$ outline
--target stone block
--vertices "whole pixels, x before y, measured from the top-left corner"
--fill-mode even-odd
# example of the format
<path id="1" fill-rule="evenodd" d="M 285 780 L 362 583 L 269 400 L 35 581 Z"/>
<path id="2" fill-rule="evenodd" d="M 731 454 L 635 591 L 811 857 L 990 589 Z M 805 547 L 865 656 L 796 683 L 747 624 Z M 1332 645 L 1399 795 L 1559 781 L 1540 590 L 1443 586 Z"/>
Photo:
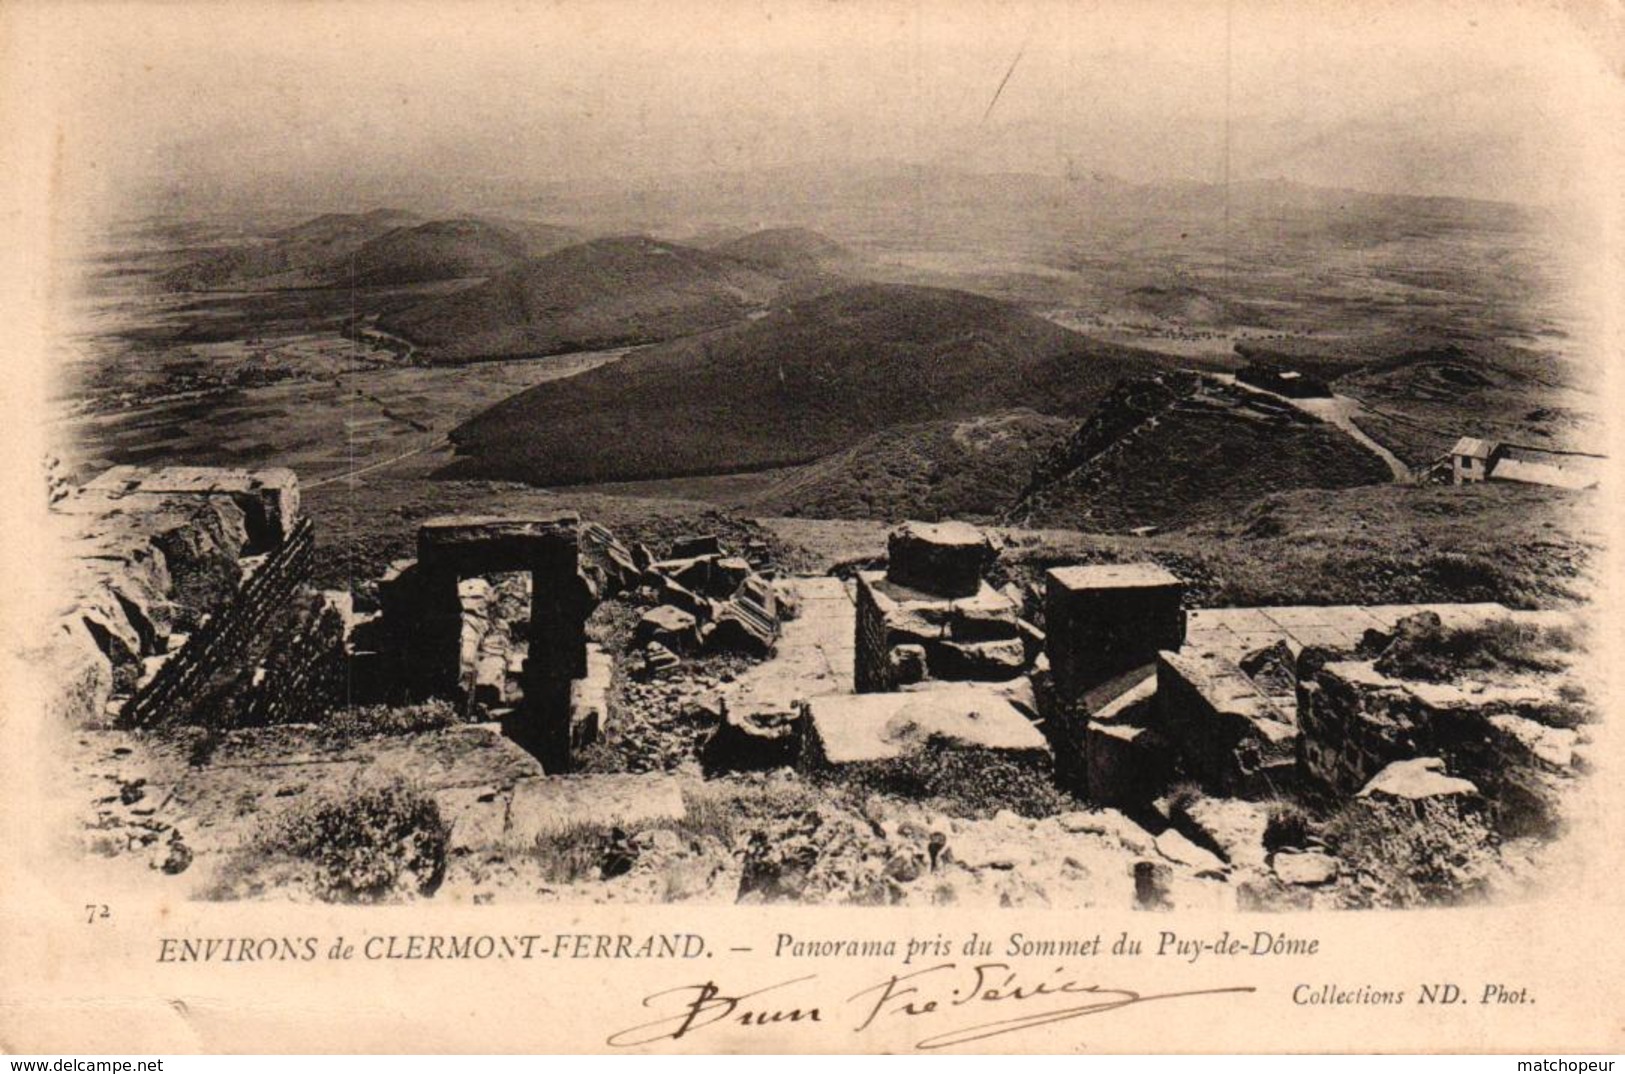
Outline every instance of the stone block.
<path id="1" fill-rule="evenodd" d="M 1283 883 L 1308 886 L 1321 886 L 1337 878 L 1340 871 L 1340 864 L 1336 858 L 1319 851 L 1288 852 L 1284 850 L 1273 855 L 1272 866 L 1274 873 Z"/>
<path id="2" fill-rule="evenodd" d="M 673 670 L 681 665 L 681 658 L 667 647 L 658 643 L 651 643 L 643 651 L 643 666 L 646 673 L 652 676 Z"/>
<path id="3" fill-rule="evenodd" d="M 933 678 L 952 681 L 1003 681 L 1019 677 L 1026 668 L 1026 651 L 1019 638 L 999 641 L 964 642 L 944 640 L 927 647 L 929 667 Z"/>
<path id="4" fill-rule="evenodd" d="M 961 522 L 924 523 L 910 521 L 901 525 L 889 535 L 887 577 L 895 583 L 939 596 L 967 597 L 977 594 L 984 573 L 994 559 L 994 551 L 985 534 L 977 528 Z"/>
<path id="5" fill-rule="evenodd" d="M 142 677 L 143 653 L 140 636 L 114 595 L 106 589 L 96 588 L 83 597 L 76 616 L 108 663 L 112 674 L 112 689 L 115 694 L 129 694 Z"/>
<path id="6" fill-rule="evenodd" d="M 806 762 L 816 767 L 890 761 L 914 755 L 933 739 L 950 747 L 978 749 L 1001 753 L 1047 767 L 1049 763 L 1049 747 L 1042 735 L 1016 706 L 997 690 L 974 685 L 944 684 L 905 693 L 829 695 L 809 699 Z"/>
<path id="7" fill-rule="evenodd" d="M 253 470 L 177 466 L 152 469 L 121 465 L 108 470 L 84 487 L 93 497 L 125 499 L 134 507 L 144 500 L 180 496 L 226 496 L 235 502 L 244 514 L 249 553 L 263 552 L 282 544 L 293 532 L 301 518 L 299 483 L 293 471 L 282 467 Z"/>
<path id="8" fill-rule="evenodd" d="M 1209 792 L 1240 797 L 1261 797 L 1284 789 L 1295 781 L 1298 733 L 1293 715 L 1263 693 L 1233 661 L 1215 654 L 1198 652 L 1162 653 L 1158 656 L 1156 706 L 1160 725 L 1178 745 L 1186 768 Z"/>
<path id="9" fill-rule="evenodd" d="M 666 576 L 660 574 L 657 588 L 658 598 L 662 604 L 678 608 L 695 617 L 697 621 L 709 621 L 714 613 L 713 603 L 709 599 Z"/>
<path id="10" fill-rule="evenodd" d="M 701 759 L 707 774 L 760 770 L 794 765 L 802 754 L 805 711 L 792 703 L 787 706 L 770 706 L 728 710 L 703 750 Z"/>
<path id="11" fill-rule="evenodd" d="M 980 580 L 974 593 L 962 598 L 944 597 L 904 585 L 879 572 L 860 572 L 857 577 L 856 654 L 856 687 L 862 692 L 892 690 L 915 680 L 909 655 L 894 662 L 889 654 L 901 646 L 925 652 L 927 673 L 933 678 L 954 681 L 1004 681 L 1019 675 L 1029 666 L 1030 647 L 1021 634 L 1017 607 L 1006 596 Z"/>
<path id="12" fill-rule="evenodd" d="M 85 486 L 88 491 L 138 502 L 153 497 L 228 497 L 243 511 L 249 552 L 266 552 L 287 540 L 299 523 L 299 479 L 293 471 L 279 466 L 265 470 L 225 470 L 216 466 L 164 466 L 153 471 L 133 466 L 116 466 Z"/>
<path id="13" fill-rule="evenodd" d="M 692 613 L 671 605 L 662 605 L 643 614 L 634 628 L 633 640 L 635 644 L 642 645 L 657 643 L 675 652 L 691 652 L 698 647 L 699 640 L 697 619 Z"/>
<path id="14" fill-rule="evenodd" d="M 668 559 L 689 559 L 704 556 L 712 556 L 723 555 L 723 550 L 719 539 L 714 533 L 680 538 L 673 542 L 668 555 Z"/>
<path id="15" fill-rule="evenodd" d="M 1089 800 L 1103 805 L 1122 806 L 1142 805 L 1160 794 L 1166 785 L 1171 766 L 1170 751 L 1165 741 L 1157 734 L 1144 728 L 1125 725 L 1091 722 L 1086 725 L 1082 745 L 1084 765 L 1084 793 Z"/>
<path id="16" fill-rule="evenodd" d="M 708 647 L 723 651 L 737 652 L 760 658 L 767 658 L 773 651 L 778 636 L 773 624 L 739 603 L 730 601 L 723 605 L 716 617 L 707 640 Z"/>
<path id="17" fill-rule="evenodd" d="M 579 517 L 571 511 L 548 515 L 528 517 L 478 516 L 440 516 L 421 523 L 418 533 L 418 560 L 424 569 L 449 569 L 461 576 L 536 569 L 545 564 L 575 571 L 579 547 Z"/>
<path id="18" fill-rule="evenodd" d="M 1159 854 L 1170 861 L 1187 866 L 1200 872 L 1222 873 L 1226 871 L 1226 864 L 1210 851 L 1197 845 L 1175 829 L 1169 829 L 1155 837 L 1155 846 Z"/>
<path id="19" fill-rule="evenodd" d="M 587 675 L 572 682 L 571 691 L 570 737 L 572 749 L 580 749 L 596 741 L 604 730 L 608 715 L 608 698 L 614 671 L 614 659 L 598 644 L 589 644 L 587 648 Z"/>
<path id="20" fill-rule="evenodd" d="M 953 640 L 964 642 L 995 641 L 1021 637 L 1021 622 L 1019 618 L 1019 606 L 984 582 L 978 588 L 977 592 L 967 597 L 953 600 L 948 609 L 948 633 Z"/>
<path id="21" fill-rule="evenodd" d="M 1089 688 L 1121 672 L 1152 662 L 1159 651 L 1179 649 L 1185 637 L 1185 618 L 1182 603 L 1184 587 L 1180 580 L 1156 564 L 1088 565 L 1052 569 L 1048 572 L 1045 596 L 1045 646 L 1061 698 L 1074 702 Z"/>
<path id="22" fill-rule="evenodd" d="M 1177 807 L 1175 821 L 1199 843 L 1215 848 L 1230 863 L 1239 866 L 1262 868 L 1266 866 L 1268 856 L 1264 841 L 1269 822 L 1269 809 L 1264 804 L 1235 799 L 1217 799 L 1203 796 Z"/>

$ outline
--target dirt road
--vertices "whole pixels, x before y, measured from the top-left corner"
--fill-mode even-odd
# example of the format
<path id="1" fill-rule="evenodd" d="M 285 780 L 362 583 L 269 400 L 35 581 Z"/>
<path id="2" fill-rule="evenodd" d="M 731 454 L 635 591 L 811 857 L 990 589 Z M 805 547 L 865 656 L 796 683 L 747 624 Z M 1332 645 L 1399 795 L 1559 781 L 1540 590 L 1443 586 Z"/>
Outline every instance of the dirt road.
<path id="1" fill-rule="evenodd" d="M 1396 483 L 1408 483 L 1412 478 L 1410 468 L 1390 450 L 1367 434 L 1356 422 L 1357 418 L 1365 413 L 1363 405 L 1358 399 L 1340 395 L 1318 398 L 1295 398 L 1286 396 L 1240 381 L 1232 374 L 1211 374 L 1217 381 L 1280 401 L 1339 429 L 1382 459 L 1389 468 Z"/>

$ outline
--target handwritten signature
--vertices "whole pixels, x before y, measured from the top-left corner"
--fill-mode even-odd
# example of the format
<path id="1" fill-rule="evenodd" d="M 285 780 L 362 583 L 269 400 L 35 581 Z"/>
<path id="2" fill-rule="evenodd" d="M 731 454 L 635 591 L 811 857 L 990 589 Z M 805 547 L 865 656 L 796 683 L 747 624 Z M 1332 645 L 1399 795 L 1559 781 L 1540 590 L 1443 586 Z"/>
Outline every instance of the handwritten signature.
<path id="1" fill-rule="evenodd" d="M 626 1047 L 687 1038 L 709 1026 L 762 1027 L 804 1023 L 834 1024 L 850 1019 L 854 1032 L 863 1032 L 878 1024 L 920 1019 L 932 1031 L 914 1043 L 916 1050 L 937 1050 L 1158 1001 L 1255 992 L 1254 987 L 1240 986 L 1145 994 L 1131 989 L 1085 983 L 1060 969 L 1043 978 L 1027 977 L 1005 962 L 962 963 L 949 962 L 890 977 L 843 999 L 836 1008 L 814 998 L 796 1002 L 791 997 L 807 992 L 817 975 L 805 975 L 746 990 L 728 991 L 712 980 L 659 991 L 644 998 L 641 1006 L 660 1013 L 659 1017 L 616 1032 L 607 1039 L 609 1046 Z M 970 1024 L 946 1026 L 955 1012 L 969 1017 Z M 1000 1017 L 984 1018 L 996 1010 Z"/>

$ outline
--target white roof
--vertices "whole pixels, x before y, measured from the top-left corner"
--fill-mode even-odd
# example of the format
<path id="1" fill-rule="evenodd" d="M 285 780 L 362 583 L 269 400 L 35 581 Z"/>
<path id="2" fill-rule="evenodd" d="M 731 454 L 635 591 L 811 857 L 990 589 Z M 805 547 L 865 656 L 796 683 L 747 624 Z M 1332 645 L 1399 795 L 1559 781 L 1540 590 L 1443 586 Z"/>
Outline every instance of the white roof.
<path id="1" fill-rule="evenodd" d="M 1500 446 L 1497 442 L 1485 439 L 1469 437 L 1461 437 L 1451 451 L 1452 456 L 1482 459 L 1490 458 Z"/>

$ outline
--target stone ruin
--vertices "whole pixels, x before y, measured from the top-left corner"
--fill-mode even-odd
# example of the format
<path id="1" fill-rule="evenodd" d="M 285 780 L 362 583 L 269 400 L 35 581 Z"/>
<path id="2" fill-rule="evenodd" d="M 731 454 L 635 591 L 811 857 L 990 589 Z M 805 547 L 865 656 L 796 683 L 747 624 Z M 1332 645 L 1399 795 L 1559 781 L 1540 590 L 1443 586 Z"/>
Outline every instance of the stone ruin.
<path id="1" fill-rule="evenodd" d="M 554 773 L 569 771 L 573 753 L 599 737 L 614 665 L 608 653 L 586 640 L 585 622 L 602 596 L 633 591 L 656 605 L 635 628 L 641 670 L 655 675 L 687 655 L 721 649 L 768 657 L 795 602 L 760 568 L 763 548 L 752 545 L 742 557 L 725 551 L 714 536 L 688 537 L 658 562 L 644 546 L 625 547 L 606 529 L 567 513 L 526 517 L 442 517 L 419 526 L 416 558 L 395 562 L 377 582 L 377 607 L 358 612 L 351 593 L 318 593 L 311 585 L 315 532 L 300 508 L 298 480 L 292 471 L 120 466 L 79 487 L 54 481 L 50 507 L 73 551 L 69 591 L 41 653 L 51 670 L 54 711 L 73 725 L 141 727 L 175 722 L 227 727 L 314 721 L 339 705 L 449 699 L 499 718 L 504 732 Z M 523 626 L 503 630 L 514 598 L 529 610 Z"/>
<path id="2" fill-rule="evenodd" d="M 298 719 L 326 708 L 342 690 L 344 676 L 342 602 L 309 587 L 314 540 L 311 524 L 301 513 L 297 476 L 287 469 L 237 470 L 194 467 L 145 468 L 119 465 L 77 488 L 59 484 L 52 494 L 51 511 L 71 557 L 67 586 L 42 656 L 54 691 L 51 707 L 74 726 L 148 726 L 190 718 L 198 708 L 229 709 L 236 720 L 262 722 Z"/>
<path id="3" fill-rule="evenodd" d="M 762 548 L 748 548 L 746 557 L 730 554 L 712 534 L 679 539 L 665 560 L 657 560 L 643 545 L 625 546 L 607 529 L 567 513 L 529 518 L 437 518 L 419 527 L 417 559 L 396 562 L 379 583 L 379 610 L 358 626 L 355 660 L 361 679 L 378 685 L 393 701 L 440 697 L 475 705 L 500 717 L 505 733 L 536 756 L 550 773 L 570 771 L 574 753 L 597 739 L 608 716 L 607 696 L 615 665 L 607 652 L 586 640 L 585 621 L 602 598 L 629 592 L 656 606 L 641 615 L 632 636 L 635 670 L 654 677 L 673 669 L 685 657 L 708 651 L 738 651 L 760 658 L 770 655 L 793 604 L 759 568 Z M 495 598 L 487 577 L 524 572 L 529 622 L 514 638 L 492 628 Z"/>
<path id="4" fill-rule="evenodd" d="M 756 686 L 794 683 L 794 698 L 766 687 L 715 701 L 715 733 L 700 757 L 706 773 L 783 766 L 832 776 L 916 779 L 940 746 L 970 765 L 1005 764 L 1056 782 L 1085 801 L 1151 820 L 1158 854 L 1206 870 L 1261 864 L 1267 800 L 1303 795 L 1383 809 L 1501 810 L 1536 828 L 1550 824 L 1557 783 L 1585 766 L 1586 746 L 1559 676 L 1523 674 L 1459 684 L 1410 680 L 1380 671 L 1380 653 L 1410 625 L 1442 613 L 1456 625 L 1515 615 L 1499 606 L 1208 609 L 1186 614 L 1182 582 L 1157 564 L 1082 565 L 1047 571 L 1041 603 L 985 580 L 995 552 L 986 535 L 963 523 L 905 523 L 890 536 L 887 569 L 858 572 L 847 590 L 834 578 L 786 584 L 752 547 L 735 556 L 710 535 L 678 541 L 663 560 L 574 515 L 433 518 L 418 529 L 416 558 L 395 563 L 377 585 L 377 608 L 357 615 L 347 594 L 319 594 L 310 586 L 313 538 L 291 471 L 116 467 L 80 488 L 55 488 L 51 508 L 75 548 L 70 590 L 42 655 L 57 690 L 51 708 L 77 727 L 228 721 L 227 727 L 312 721 L 343 703 L 449 698 L 487 710 L 548 774 L 561 774 L 605 726 L 613 659 L 587 640 L 586 619 L 604 596 L 630 593 L 649 608 L 633 626 L 626 671 L 653 680 L 689 656 L 730 649 L 764 660 L 777 654 L 801 594 L 819 596 L 805 638 L 838 629 L 848 648 L 836 682 L 824 653 L 798 640 L 785 660 L 763 664 Z M 1270 857 L 1277 877 L 1317 885 L 1336 875 L 1337 863 L 1313 847 Z M 518 572 L 527 613 L 517 630 L 492 630 L 502 597 L 488 579 Z M 1042 603 L 1042 631 L 1023 611 Z"/>
<path id="5" fill-rule="evenodd" d="M 1041 654 L 1044 635 L 1021 617 L 1020 593 L 997 591 L 983 578 L 996 553 L 984 532 L 964 523 L 905 522 L 889 535 L 887 570 L 858 572 L 855 581 L 853 692 L 812 697 L 804 706 L 805 729 L 799 764 L 813 772 L 864 766 L 884 774 L 889 766 L 911 763 L 928 745 L 967 752 L 1047 773 L 1051 765 L 1049 745 L 1034 725 L 1034 704 L 1024 676 Z"/>
<path id="6" fill-rule="evenodd" d="M 365 658 L 377 663 L 379 682 L 394 684 L 407 698 L 465 698 L 468 691 L 462 672 L 465 579 L 519 571 L 529 574 L 530 607 L 521 675 L 524 702 L 503 716 L 504 732 L 539 758 L 547 772 L 561 772 L 569 769 L 572 743 L 588 736 L 573 717 L 582 691 L 574 685 L 589 675 L 585 622 L 597 602 L 597 591 L 580 566 L 579 518 L 571 513 L 523 518 L 441 516 L 419 526 L 416 559 L 394 563 L 378 586 L 379 612 L 365 633 L 371 647 Z"/>
<path id="7" fill-rule="evenodd" d="M 1154 563 L 1085 565 L 1057 568 L 1048 571 L 1044 600 L 1046 633 L 1052 640 L 1047 649 L 1056 692 L 1063 706 L 1076 705 L 1091 690 L 1116 676 L 1152 665 L 1159 651 L 1178 649 L 1184 642 L 1186 624 L 1183 606 L 1184 585 L 1177 577 Z"/>
<path id="8" fill-rule="evenodd" d="M 1563 699 L 1562 676 L 1525 674 L 1461 684 L 1396 679 L 1378 670 L 1379 656 L 1398 635 L 1446 615 L 1459 627 L 1493 620 L 1544 621 L 1540 613 L 1515 613 L 1499 605 L 1225 609 L 1204 612 L 1200 642 L 1184 643 L 1186 621 L 1178 579 L 1151 565 L 1057 568 L 1047 576 L 1045 629 L 1051 677 L 1035 676 L 1044 730 L 1056 752 L 1057 771 L 1063 783 L 1086 800 L 1134 811 L 1152 809 L 1179 783 L 1204 795 L 1183 819 L 1197 830 L 1257 827 L 1265 814 L 1259 802 L 1300 795 L 1381 805 L 1436 800 L 1464 803 L 1492 799 L 1526 829 L 1550 824 L 1556 783 L 1584 765 L 1584 742 Z"/>
<path id="9" fill-rule="evenodd" d="M 927 681 L 1006 681 L 1023 675 L 1043 648 L 1043 634 L 1022 618 L 1019 597 L 995 589 L 982 577 L 995 555 L 984 533 L 962 522 L 929 523 L 906 522 L 889 536 L 887 570 L 857 573 L 857 624 L 856 689 L 861 693 L 890 691 Z"/>

